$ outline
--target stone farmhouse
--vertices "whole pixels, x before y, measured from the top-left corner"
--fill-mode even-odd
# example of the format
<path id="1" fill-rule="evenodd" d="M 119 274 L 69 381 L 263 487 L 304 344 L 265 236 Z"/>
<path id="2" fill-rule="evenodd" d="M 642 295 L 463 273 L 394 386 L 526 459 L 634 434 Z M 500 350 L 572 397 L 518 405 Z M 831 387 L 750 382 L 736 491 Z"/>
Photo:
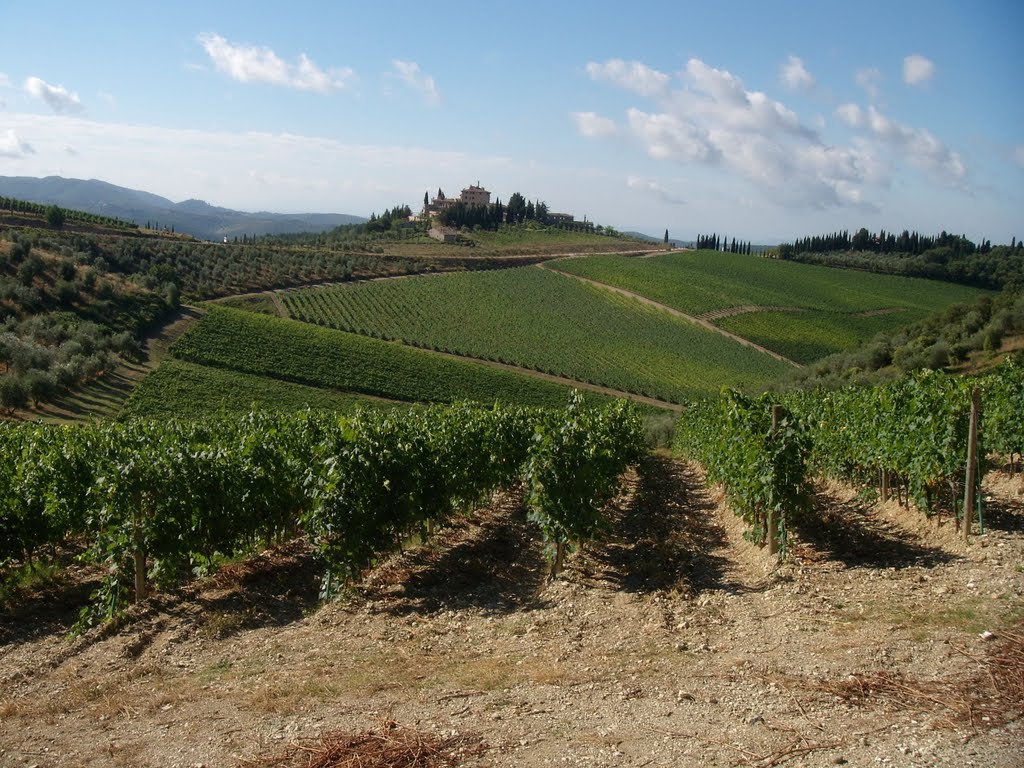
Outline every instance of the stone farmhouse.
<path id="1" fill-rule="evenodd" d="M 438 214 L 449 207 L 459 202 L 469 205 L 480 205 L 489 206 L 491 202 L 491 193 L 487 190 L 480 186 L 476 184 L 463 189 L 458 197 L 446 197 L 441 189 L 438 189 L 438 194 L 429 202 L 424 211 L 424 216 L 429 216 Z"/>
<path id="2" fill-rule="evenodd" d="M 429 200 L 420 214 L 410 218 L 428 221 L 458 203 L 474 206 L 492 206 L 491 193 L 478 183 L 462 189 L 458 197 L 448 197 L 444 194 L 443 190 L 439 188 L 436 196 Z M 589 230 L 593 229 L 593 223 L 587 221 L 585 217 L 583 222 L 576 222 L 573 214 L 556 212 L 548 212 L 546 221 L 551 224 Z M 435 226 L 430 229 L 429 235 L 445 242 L 457 240 L 456 233 L 444 227 Z"/>

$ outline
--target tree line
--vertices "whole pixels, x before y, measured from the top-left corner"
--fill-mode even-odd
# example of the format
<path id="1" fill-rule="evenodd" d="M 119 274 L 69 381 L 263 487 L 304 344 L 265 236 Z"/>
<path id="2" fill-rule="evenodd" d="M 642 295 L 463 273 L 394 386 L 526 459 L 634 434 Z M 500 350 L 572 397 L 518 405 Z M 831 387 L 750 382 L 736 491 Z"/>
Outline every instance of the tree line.
<path id="1" fill-rule="evenodd" d="M 904 230 L 899 235 L 882 230 L 873 234 L 862 228 L 852 235 L 845 231 L 802 238 L 779 246 L 774 253 L 777 258 L 819 265 L 863 270 L 880 273 L 940 280 L 997 290 L 1024 282 L 1024 245 L 1014 237 L 1010 245 L 993 245 L 987 238 L 975 243 L 963 235 L 956 235 L 943 231 L 934 237 Z"/>
<path id="2" fill-rule="evenodd" d="M 881 229 L 875 234 L 862 227 L 852 235 L 846 230 L 829 234 L 808 236 L 779 246 L 778 253 L 780 258 L 787 258 L 793 255 L 807 253 L 827 253 L 843 251 L 857 251 L 888 254 L 893 253 L 919 255 L 938 248 L 947 248 L 952 256 L 957 257 L 978 253 L 989 254 L 993 248 L 991 241 L 984 238 L 977 244 L 962 234 L 958 235 L 943 231 L 933 236 L 925 236 L 918 232 L 905 229 L 898 235 Z M 1015 236 L 1010 247 L 1015 249 L 1021 246 Z"/>
<path id="3" fill-rule="evenodd" d="M 697 249 L 703 249 L 750 255 L 752 251 L 752 245 L 750 241 L 738 241 L 733 237 L 731 241 L 727 238 L 714 233 L 710 235 L 698 235 L 697 242 Z M 667 241 L 667 230 L 666 232 L 666 243 Z"/>

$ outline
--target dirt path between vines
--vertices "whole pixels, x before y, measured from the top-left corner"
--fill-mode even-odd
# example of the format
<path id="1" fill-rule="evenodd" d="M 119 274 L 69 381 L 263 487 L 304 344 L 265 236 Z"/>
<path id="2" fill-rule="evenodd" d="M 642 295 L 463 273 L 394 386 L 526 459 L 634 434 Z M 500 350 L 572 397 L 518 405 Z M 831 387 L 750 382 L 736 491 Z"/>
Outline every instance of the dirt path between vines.
<path id="1" fill-rule="evenodd" d="M 761 550 L 743 540 L 740 527 L 695 467 L 654 454 L 629 479 L 627 491 L 610 507 L 608 535 L 569 558 L 564 576 L 548 584 L 543 548 L 518 494 L 502 495 L 490 506 L 439 531 L 432 543 L 384 561 L 343 603 L 318 605 L 315 567 L 301 545 L 270 552 L 184 590 L 157 598 L 117 631 L 69 641 L 63 637 L 93 579 L 87 570 L 39 595 L 0 622 L 0 764 L 15 766 L 241 766 L 244 759 L 273 757 L 294 742 L 310 748 L 325 734 L 373 729 L 454 740 L 466 746 L 446 766 L 793 766 L 868 765 L 1019 768 L 1024 740 L 1020 702 L 988 698 L 990 669 L 980 661 L 998 649 L 1024 611 L 1024 503 L 1020 478 L 996 478 L 986 486 L 990 529 L 967 549 L 951 534 L 890 506 L 867 506 L 842 487 L 825 487 L 817 498 L 825 522 L 803 535 L 789 562 L 774 568 Z"/>
<path id="2" fill-rule="evenodd" d="M 729 338 L 738 343 L 756 350 L 797 368 L 802 368 L 802 365 L 756 343 L 718 327 L 701 316 L 691 315 L 648 298 L 641 294 L 596 280 L 560 270 L 548 263 L 536 264 L 538 268 L 550 270 L 585 283 L 635 299 L 645 304 L 659 309 L 679 318 Z"/>

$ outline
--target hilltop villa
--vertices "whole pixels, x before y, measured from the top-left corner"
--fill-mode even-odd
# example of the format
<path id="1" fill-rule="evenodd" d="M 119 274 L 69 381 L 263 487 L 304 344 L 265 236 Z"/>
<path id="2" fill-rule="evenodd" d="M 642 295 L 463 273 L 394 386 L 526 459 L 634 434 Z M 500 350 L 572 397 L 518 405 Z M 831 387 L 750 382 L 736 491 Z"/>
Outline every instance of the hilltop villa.
<path id="1" fill-rule="evenodd" d="M 491 192 L 476 184 L 463 189 L 457 198 L 446 197 L 441 189 L 438 189 L 438 193 L 425 208 L 424 213 L 429 216 L 437 214 L 459 202 L 469 205 L 478 205 L 489 206 L 491 202 Z"/>

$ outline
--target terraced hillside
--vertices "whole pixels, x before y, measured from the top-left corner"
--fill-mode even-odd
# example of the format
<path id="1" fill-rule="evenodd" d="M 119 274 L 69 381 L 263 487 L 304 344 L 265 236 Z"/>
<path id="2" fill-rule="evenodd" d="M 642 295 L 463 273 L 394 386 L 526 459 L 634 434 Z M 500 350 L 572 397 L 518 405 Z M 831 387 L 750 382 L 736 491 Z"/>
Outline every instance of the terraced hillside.
<path id="1" fill-rule="evenodd" d="M 751 390 L 761 389 L 792 368 L 785 363 L 653 307 L 557 273 L 530 267 L 507 270 L 429 276 L 281 292 L 281 300 L 293 318 L 309 323 L 481 359 L 497 361 L 676 402 L 698 393 L 717 391 L 724 384 Z"/>

